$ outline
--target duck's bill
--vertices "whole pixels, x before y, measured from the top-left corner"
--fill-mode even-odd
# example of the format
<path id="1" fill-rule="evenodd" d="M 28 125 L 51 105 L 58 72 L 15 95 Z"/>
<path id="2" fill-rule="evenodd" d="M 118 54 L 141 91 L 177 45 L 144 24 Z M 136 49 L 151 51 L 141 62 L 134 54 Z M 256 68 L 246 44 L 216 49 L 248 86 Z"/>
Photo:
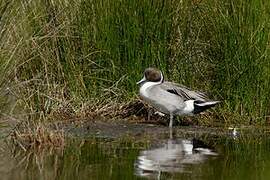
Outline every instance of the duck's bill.
<path id="1" fill-rule="evenodd" d="M 146 81 L 146 78 L 144 76 L 141 80 L 136 83 L 138 85 Z"/>

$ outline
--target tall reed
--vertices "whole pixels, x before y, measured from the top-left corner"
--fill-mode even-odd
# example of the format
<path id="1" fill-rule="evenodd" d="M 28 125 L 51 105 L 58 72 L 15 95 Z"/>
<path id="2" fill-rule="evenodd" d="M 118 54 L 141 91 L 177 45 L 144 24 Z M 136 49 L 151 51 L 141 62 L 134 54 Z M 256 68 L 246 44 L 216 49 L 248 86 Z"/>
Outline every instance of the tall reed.
<path id="1" fill-rule="evenodd" d="M 176 0 L 170 1 L 135 0 L 125 1 L 118 0 L 114 1 L 107 0 L 77 1 L 52 0 L 20 1 L 11 0 L 1 2 L 1 19 L 0 71 L 1 93 L 8 87 L 8 92 L 17 98 L 15 105 L 30 112 L 36 112 L 46 115 L 61 104 L 70 103 L 78 107 L 81 103 L 95 99 L 105 103 L 113 99 L 124 101 L 134 98 L 137 92 L 136 82 L 141 78 L 144 67 L 155 66 L 163 70 L 167 78 L 194 88 L 210 92 L 214 98 L 220 99 L 224 102 L 218 112 L 222 114 L 236 114 L 247 117 L 246 122 L 253 120 L 257 122 L 263 122 L 269 114 L 270 77 L 269 48 L 269 12 L 270 3 L 266 0 L 255 0 L 251 2 L 227 0 L 185 1 Z"/>

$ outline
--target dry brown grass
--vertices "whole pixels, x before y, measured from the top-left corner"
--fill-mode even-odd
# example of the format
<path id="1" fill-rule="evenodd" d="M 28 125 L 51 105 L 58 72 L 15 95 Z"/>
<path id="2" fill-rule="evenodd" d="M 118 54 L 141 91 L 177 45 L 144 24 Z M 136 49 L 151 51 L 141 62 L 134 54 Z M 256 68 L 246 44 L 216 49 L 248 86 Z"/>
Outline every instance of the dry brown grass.
<path id="1" fill-rule="evenodd" d="M 31 124 L 28 122 L 23 122 L 25 123 L 21 123 L 14 128 L 9 137 L 10 137 L 11 141 L 14 145 L 19 147 L 25 151 L 30 148 L 39 148 L 54 147 L 59 148 L 64 147 L 65 143 L 65 135 L 63 130 L 56 127 L 50 127 L 40 122 L 36 124 Z"/>
<path id="2" fill-rule="evenodd" d="M 66 104 L 61 106 L 50 113 L 49 118 L 55 122 L 55 120 L 62 121 L 80 121 L 85 120 L 89 121 L 102 120 L 107 121 L 105 120 L 111 121 L 117 119 L 127 119 L 125 120 L 134 119 L 146 119 L 148 115 L 148 110 L 150 107 L 142 102 L 140 99 L 135 99 L 125 103 L 121 102 L 121 103 L 113 101 L 105 103 L 91 102 L 82 103 L 79 107 L 74 107 L 70 104 Z"/>
<path id="3" fill-rule="evenodd" d="M 167 125 L 168 117 L 158 115 L 155 109 L 145 103 L 138 98 L 137 98 L 125 103 L 121 103 L 112 101 L 108 103 L 104 103 L 96 104 L 92 102 L 82 104 L 79 108 L 72 108 L 72 106 L 67 104 L 54 111 L 50 116 L 52 122 L 56 122 L 56 120 L 60 120 L 57 122 L 67 122 L 65 123 L 74 122 L 79 122 L 104 121 L 108 122 L 117 121 L 121 120 L 126 121 L 133 123 L 145 123 L 162 124 Z M 220 119 L 217 115 L 218 113 L 214 111 L 207 111 L 200 115 L 175 118 L 180 120 L 175 122 L 181 125 L 200 125 L 213 126 L 218 123 Z"/>

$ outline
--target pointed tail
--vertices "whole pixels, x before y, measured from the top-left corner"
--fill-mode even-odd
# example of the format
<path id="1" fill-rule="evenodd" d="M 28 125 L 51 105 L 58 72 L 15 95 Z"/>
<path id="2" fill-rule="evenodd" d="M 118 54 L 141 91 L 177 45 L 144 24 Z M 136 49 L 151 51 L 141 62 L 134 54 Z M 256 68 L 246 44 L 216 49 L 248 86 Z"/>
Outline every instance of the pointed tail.
<path id="1" fill-rule="evenodd" d="M 196 114 L 197 114 L 206 110 L 210 108 L 215 106 L 216 105 L 220 103 L 220 101 L 208 101 L 208 102 L 196 100 L 195 102 L 194 100 L 194 109 L 193 113 Z"/>

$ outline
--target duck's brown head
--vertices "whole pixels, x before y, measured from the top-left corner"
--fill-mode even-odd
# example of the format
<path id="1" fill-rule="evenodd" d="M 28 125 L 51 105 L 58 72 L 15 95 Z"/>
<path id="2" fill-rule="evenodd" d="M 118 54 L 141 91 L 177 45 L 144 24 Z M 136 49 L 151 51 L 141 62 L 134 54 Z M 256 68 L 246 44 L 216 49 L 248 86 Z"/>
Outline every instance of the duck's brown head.
<path id="1" fill-rule="evenodd" d="M 161 83 L 165 80 L 164 79 L 163 75 L 161 71 L 155 68 L 149 68 L 145 69 L 144 73 L 144 77 L 138 82 L 136 83 L 140 85 L 141 84 L 145 82 L 157 82 Z"/>

